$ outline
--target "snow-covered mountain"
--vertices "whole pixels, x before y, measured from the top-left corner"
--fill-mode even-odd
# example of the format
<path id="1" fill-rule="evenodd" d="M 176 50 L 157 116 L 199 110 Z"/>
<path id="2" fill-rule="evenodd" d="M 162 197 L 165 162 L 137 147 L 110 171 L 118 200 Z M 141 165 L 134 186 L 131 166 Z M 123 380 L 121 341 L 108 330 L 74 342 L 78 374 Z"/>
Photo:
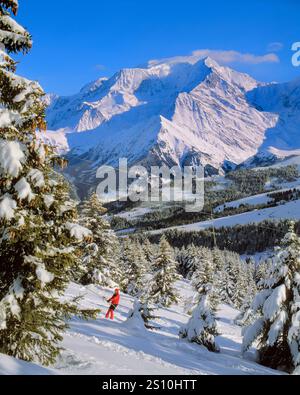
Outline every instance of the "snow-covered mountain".
<path id="1" fill-rule="evenodd" d="M 217 171 L 226 163 L 240 164 L 246 161 L 255 161 L 260 155 L 264 158 L 284 157 L 294 154 L 300 153 L 300 80 L 285 84 L 267 84 L 259 83 L 249 76 L 219 65 L 213 60 L 209 58 L 199 60 L 195 57 L 181 57 L 160 61 L 153 61 L 142 67 L 122 70 L 109 79 L 102 78 L 86 86 L 76 95 L 69 97 L 48 96 L 46 99 L 49 106 L 47 114 L 48 125 L 50 130 L 47 137 L 50 142 L 57 145 L 61 151 L 67 152 L 70 160 L 69 173 L 76 178 L 77 184 L 92 183 L 98 166 L 104 164 L 117 165 L 119 158 L 126 157 L 130 164 L 140 163 L 148 166 L 166 163 L 172 165 L 182 165 L 200 162 L 210 170 Z"/>

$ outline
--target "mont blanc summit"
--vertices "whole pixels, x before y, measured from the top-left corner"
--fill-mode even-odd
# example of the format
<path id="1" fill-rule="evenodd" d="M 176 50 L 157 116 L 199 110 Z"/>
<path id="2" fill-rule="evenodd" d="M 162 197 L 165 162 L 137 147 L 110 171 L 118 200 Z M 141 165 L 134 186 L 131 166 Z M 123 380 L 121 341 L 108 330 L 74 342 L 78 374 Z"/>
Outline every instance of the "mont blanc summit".
<path id="1" fill-rule="evenodd" d="M 48 128 L 47 139 L 62 152 L 68 153 L 70 164 L 68 171 L 78 179 L 82 177 L 94 178 L 97 167 L 103 164 L 117 166 L 119 158 L 128 158 L 130 164 L 142 163 L 147 166 L 154 164 L 185 165 L 200 163 L 212 171 L 219 171 L 225 163 L 240 164 L 257 156 L 281 158 L 299 153 L 300 139 L 297 126 L 300 120 L 300 80 L 287 83 L 260 83 L 248 75 L 220 65 L 210 58 L 200 59 L 196 57 L 179 57 L 157 61 L 152 61 L 141 67 L 123 69 L 110 78 L 102 78 L 83 87 L 78 94 L 68 97 L 48 96 L 47 100 L 50 105 L 47 112 Z"/>

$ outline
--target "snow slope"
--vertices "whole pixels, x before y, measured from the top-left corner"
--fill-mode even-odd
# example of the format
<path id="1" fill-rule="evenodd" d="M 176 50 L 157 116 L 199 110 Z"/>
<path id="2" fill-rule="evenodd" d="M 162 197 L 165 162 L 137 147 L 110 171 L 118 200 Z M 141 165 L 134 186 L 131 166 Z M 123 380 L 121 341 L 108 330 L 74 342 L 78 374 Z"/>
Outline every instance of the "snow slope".
<path id="1" fill-rule="evenodd" d="M 149 233 L 154 234 L 159 234 L 167 231 L 172 229 L 176 229 L 182 231 L 193 231 L 202 230 L 214 227 L 216 228 L 227 227 L 231 227 L 237 225 L 243 225 L 253 223 L 258 223 L 262 222 L 266 220 L 279 220 L 283 219 L 300 220 L 300 200 L 296 200 L 279 206 L 258 210 L 256 210 L 236 215 L 229 216 L 211 220 L 199 222 L 191 224 L 162 229 L 149 232 Z"/>
<path id="2" fill-rule="evenodd" d="M 28 363 L 8 356 L 0 353 L 0 375 L 51 375 L 58 374 L 58 372 L 52 369 L 45 368 L 38 365 L 32 363 Z"/>
<path id="3" fill-rule="evenodd" d="M 255 195 L 248 197 L 236 200 L 219 206 L 214 209 L 214 212 L 222 212 L 227 208 L 237 208 L 243 205 L 247 205 L 252 206 L 267 204 L 273 201 L 273 199 L 268 195 L 271 193 L 279 193 L 287 191 L 291 189 L 295 189 L 299 190 L 300 188 L 300 178 L 296 181 L 282 184 L 286 187 L 284 189 L 276 190 L 277 191 L 268 192 L 261 194 Z"/>
<path id="4" fill-rule="evenodd" d="M 129 220 L 134 220 L 144 216 L 144 215 L 152 213 L 155 209 L 151 207 L 139 207 L 128 211 L 127 211 L 114 215 L 117 217 L 119 217 L 131 221 Z"/>
<path id="5" fill-rule="evenodd" d="M 156 322 L 162 327 L 159 331 L 151 332 L 146 330 L 136 329 L 125 322 L 133 303 L 133 298 L 123 295 L 120 306 L 116 314 L 116 320 L 112 322 L 104 320 L 104 315 L 107 308 L 102 296 L 108 297 L 112 291 L 91 286 L 87 289 L 72 285 L 68 291 L 69 296 L 85 294 L 84 307 L 102 307 L 103 311 L 97 321 L 83 322 L 76 320 L 72 320 L 70 332 L 65 336 L 63 344 L 66 349 L 56 367 L 57 371 L 64 374 L 111 374 L 112 370 L 116 374 L 155 374 L 159 375 L 172 374 L 240 374 L 279 374 L 279 373 L 263 367 L 249 360 L 242 359 L 240 354 L 241 336 L 241 329 L 231 323 L 238 312 L 227 306 L 221 306 L 219 313 L 219 327 L 223 335 L 218 338 L 221 348 L 221 354 L 212 354 L 202 347 L 187 342 L 178 338 L 178 332 L 180 327 L 187 322 L 189 317 L 184 313 L 184 301 L 193 294 L 188 281 L 182 281 L 178 283 L 178 288 L 182 296 L 182 303 L 169 309 L 160 309 L 156 314 L 162 318 Z"/>
<path id="6" fill-rule="evenodd" d="M 96 167 L 102 164 L 117 165 L 119 158 L 126 157 L 130 163 L 141 163 L 148 166 L 164 163 L 171 165 L 179 165 L 199 163 L 218 169 L 226 162 L 239 164 L 253 157 L 261 151 L 269 155 L 288 156 L 290 152 L 296 153 L 300 146 L 299 128 L 300 116 L 299 104 L 300 96 L 300 80 L 287 84 L 262 84 L 247 75 L 219 65 L 211 58 L 201 59 L 195 57 L 180 57 L 149 63 L 138 68 L 124 69 L 108 79 L 101 79 L 84 87 L 78 94 L 70 97 L 47 96 L 46 102 L 50 104 L 47 114 L 49 128 L 53 131 L 58 131 L 59 136 L 56 140 L 51 132 L 48 139 L 59 145 L 61 151 L 69 151 L 70 162 L 69 173 L 76 177 L 77 182 L 94 183 Z"/>
<path id="7" fill-rule="evenodd" d="M 187 301 L 194 294 L 188 281 L 182 280 L 176 285 L 181 296 L 181 303 L 168 309 L 161 309 L 156 312 L 160 319 L 155 322 L 162 328 L 154 332 L 149 331 L 126 322 L 127 316 L 133 305 L 134 299 L 126 295 L 122 295 L 120 305 L 116 313 L 116 321 L 107 321 L 104 317 L 107 307 L 104 299 L 111 295 L 111 290 L 100 288 L 95 286 L 83 287 L 73 284 L 69 287 L 66 296 L 71 297 L 80 295 L 85 297 L 81 303 L 84 308 L 101 308 L 102 312 L 96 321 L 84 321 L 73 319 L 69 330 L 64 337 L 63 343 L 64 351 L 53 368 L 47 369 L 31 364 L 24 363 L 5 356 L 0 356 L 0 374 L 41 374 L 96 375 L 106 374 L 127 375 L 145 374 L 150 375 L 183 375 L 187 374 L 208 375 L 276 375 L 281 373 L 268 369 L 253 362 L 254 350 L 249 351 L 248 359 L 243 359 L 240 354 L 241 342 L 241 328 L 234 325 L 233 321 L 238 312 L 228 306 L 222 305 L 218 313 L 218 324 L 221 335 L 217 339 L 221 347 L 221 354 L 210 353 L 204 348 L 195 344 L 191 344 L 178 337 L 179 328 L 187 322 L 189 318 L 185 313 L 185 306 Z"/>
<path id="8" fill-rule="evenodd" d="M 264 193 L 262 194 L 256 195 L 245 198 L 239 199 L 219 206 L 214 209 L 214 212 L 219 213 L 217 212 L 222 212 L 227 208 L 237 208 L 243 205 L 247 205 L 252 206 L 263 204 L 267 204 L 270 202 L 272 202 L 272 198 L 268 197 L 268 193 Z"/>
<path id="9" fill-rule="evenodd" d="M 292 156 L 284 158 L 276 163 L 272 165 L 271 165 L 267 167 L 273 168 L 277 168 L 289 166 L 297 166 L 297 167 L 300 172 L 300 155 L 294 154 Z M 262 169 L 261 167 L 257 167 L 252 170 L 260 171 L 258 170 Z"/>

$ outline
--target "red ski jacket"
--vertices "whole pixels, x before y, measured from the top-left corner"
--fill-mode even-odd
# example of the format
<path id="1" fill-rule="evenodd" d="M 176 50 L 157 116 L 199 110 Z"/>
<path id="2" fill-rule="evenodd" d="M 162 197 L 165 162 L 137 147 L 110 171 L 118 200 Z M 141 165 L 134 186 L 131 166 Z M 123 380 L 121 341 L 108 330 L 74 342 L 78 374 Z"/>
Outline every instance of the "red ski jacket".
<path id="1" fill-rule="evenodd" d="M 111 302 L 111 304 L 115 305 L 119 305 L 120 301 L 120 294 L 121 293 L 117 292 L 107 301 Z"/>

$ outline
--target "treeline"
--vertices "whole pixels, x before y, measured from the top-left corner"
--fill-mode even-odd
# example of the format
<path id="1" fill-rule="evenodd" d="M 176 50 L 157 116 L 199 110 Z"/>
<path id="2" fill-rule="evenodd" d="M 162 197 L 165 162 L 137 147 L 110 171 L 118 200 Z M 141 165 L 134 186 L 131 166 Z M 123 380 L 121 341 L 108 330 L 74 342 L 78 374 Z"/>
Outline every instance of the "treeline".
<path id="1" fill-rule="evenodd" d="M 113 230 L 121 230 L 131 228 L 148 231 L 198 222 L 204 221 L 246 212 L 255 209 L 261 209 L 275 206 L 281 202 L 295 200 L 300 197 L 300 193 L 296 190 L 290 190 L 290 192 L 272 193 L 272 184 L 269 188 L 269 196 L 274 200 L 267 203 L 253 206 L 247 205 L 242 205 L 238 207 L 226 208 L 222 212 L 214 210 L 218 206 L 253 195 L 265 192 L 267 182 L 274 180 L 279 183 L 282 182 L 290 182 L 296 180 L 299 176 L 299 172 L 297 167 L 292 165 L 280 168 L 268 168 L 257 171 L 252 169 L 243 169 L 234 171 L 228 174 L 226 178 L 231 181 L 225 189 L 215 190 L 216 183 L 209 181 L 205 183 L 205 204 L 202 211 L 193 213 L 186 212 L 184 204 L 165 207 L 162 206 L 161 210 L 157 210 L 146 214 L 139 218 L 130 221 L 116 216 L 112 219 L 111 223 Z M 273 189 L 278 187 L 273 184 Z"/>
<path id="2" fill-rule="evenodd" d="M 279 241 L 288 229 L 288 220 L 274 222 L 270 221 L 264 221 L 260 223 L 255 223 L 244 225 L 237 225 L 233 227 L 224 227 L 213 230 L 213 228 L 196 231 L 181 231 L 177 229 L 165 231 L 165 235 L 168 241 L 173 247 L 181 248 L 191 245 L 213 248 L 215 244 L 222 250 L 226 249 L 241 254 L 253 254 L 257 252 L 262 252 L 277 245 Z M 136 235 L 136 237 L 142 238 L 147 237 L 151 243 L 157 243 L 160 237 L 160 234 L 148 234 L 146 235 Z M 300 223 L 296 223 L 296 230 L 300 235 Z"/>
<path id="3" fill-rule="evenodd" d="M 272 179 L 276 179 L 278 183 L 285 182 L 291 182 L 296 180 L 299 176 L 299 171 L 296 165 L 290 165 L 290 166 L 275 168 L 269 168 L 257 170 L 246 169 L 242 169 L 234 171 L 229 173 L 226 177 L 232 181 L 233 181 L 239 191 L 243 193 L 249 194 L 258 194 L 264 192 L 266 183 Z"/>
<path id="4" fill-rule="evenodd" d="M 295 188 L 294 189 L 286 190 L 287 191 L 276 192 L 270 193 L 268 196 L 274 200 L 272 201 L 276 204 L 283 202 L 293 201 L 296 200 L 300 199 L 300 190 L 299 190 Z"/>

